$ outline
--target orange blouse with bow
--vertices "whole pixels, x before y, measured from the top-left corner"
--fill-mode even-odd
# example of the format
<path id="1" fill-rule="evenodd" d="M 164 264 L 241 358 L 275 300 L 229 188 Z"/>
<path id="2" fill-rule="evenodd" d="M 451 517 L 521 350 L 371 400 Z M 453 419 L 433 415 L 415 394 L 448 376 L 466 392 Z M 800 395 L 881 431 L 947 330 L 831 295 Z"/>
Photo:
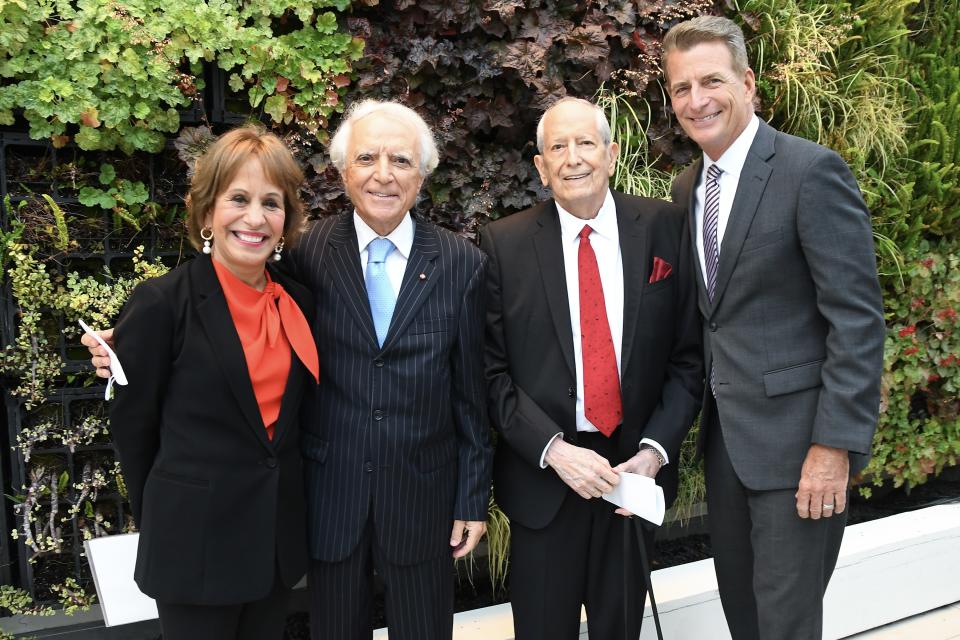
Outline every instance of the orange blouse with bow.
<path id="1" fill-rule="evenodd" d="M 216 260 L 212 260 L 243 348 L 250 378 L 268 437 L 272 440 L 292 362 L 291 349 L 312 375 L 315 381 L 319 382 L 319 368 L 317 348 L 304 314 L 289 294 L 265 272 L 267 283 L 263 290 L 259 291 L 242 281 Z"/>

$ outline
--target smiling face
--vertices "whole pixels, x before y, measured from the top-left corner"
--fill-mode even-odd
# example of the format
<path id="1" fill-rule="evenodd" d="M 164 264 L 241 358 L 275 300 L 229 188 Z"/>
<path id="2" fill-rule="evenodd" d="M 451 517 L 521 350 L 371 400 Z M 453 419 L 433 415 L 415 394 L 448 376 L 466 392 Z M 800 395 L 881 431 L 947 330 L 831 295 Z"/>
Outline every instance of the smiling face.
<path id="1" fill-rule="evenodd" d="M 213 210 L 207 213 L 204 222 L 213 231 L 212 250 L 213 257 L 243 281 L 257 288 L 261 288 L 265 282 L 264 270 L 266 262 L 283 235 L 285 216 L 283 191 L 268 181 L 259 158 L 252 156 L 241 165 L 236 174 L 224 190 L 215 197 Z"/>
<path id="2" fill-rule="evenodd" d="M 550 188 L 557 203 L 567 211 L 581 219 L 590 219 L 596 216 L 606 196 L 610 177 L 614 171 L 618 148 L 616 143 L 604 144 L 597 126 L 597 114 L 593 107 L 581 102 L 572 101 L 560 103 L 547 111 L 543 122 L 543 150 L 541 155 L 535 156 L 534 161 L 544 186 Z"/>
<path id="3" fill-rule="evenodd" d="M 706 42 L 694 46 L 687 50 L 671 50 L 666 62 L 666 70 L 669 81 L 668 89 L 672 105 L 681 126 L 690 138 L 697 143 L 710 159 L 717 160 L 745 129 L 753 113 L 752 102 L 756 91 L 754 74 L 749 68 L 740 75 L 733 68 L 730 50 L 721 42 Z"/>
<path id="4" fill-rule="evenodd" d="M 392 115 L 376 113 L 361 119 L 353 124 L 346 156 L 346 166 L 342 174 L 345 190 L 361 219 L 382 237 L 394 230 L 415 202 L 423 181 L 419 168 L 420 148 L 417 131 L 411 124 Z"/>

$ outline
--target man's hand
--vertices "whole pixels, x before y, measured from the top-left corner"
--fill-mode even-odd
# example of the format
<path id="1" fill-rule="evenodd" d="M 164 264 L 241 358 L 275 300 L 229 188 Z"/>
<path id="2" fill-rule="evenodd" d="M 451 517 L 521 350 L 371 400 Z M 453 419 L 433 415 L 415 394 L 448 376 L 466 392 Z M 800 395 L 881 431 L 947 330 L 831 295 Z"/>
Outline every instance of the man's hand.
<path id="1" fill-rule="evenodd" d="M 570 444 L 557 437 L 550 445 L 546 453 L 545 461 L 572 490 L 585 499 L 595 498 L 612 490 L 619 482 L 619 477 L 606 459 L 591 450 Z"/>
<path id="2" fill-rule="evenodd" d="M 656 476 L 661 467 L 659 460 L 653 450 L 649 449 L 641 449 L 631 458 L 613 468 L 616 473 L 625 472 L 638 474 L 653 478 Z M 615 510 L 615 513 L 625 516 L 630 517 L 635 514 L 622 507 Z"/>
<path id="3" fill-rule="evenodd" d="M 802 468 L 799 486 L 796 495 L 798 517 L 817 519 L 831 516 L 835 513 L 842 513 L 846 505 L 847 486 L 849 479 L 849 460 L 847 451 L 813 443 L 809 449 Z"/>
<path id="4" fill-rule="evenodd" d="M 487 524 L 483 521 L 472 521 L 454 520 L 450 541 L 450 545 L 453 550 L 453 558 L 460 558 L 465 556 L 471 552 L 476 546 L 485 532 Z"/>
<path id="5" fill-rule="evenodd" d="M 81 338 L 81 343 L 88 348 L 92 356 L 91 361 L 92 365 L 96 368 L 96 374 L 102 378 L 109 378 L 111 374 L 109 367 L 110 359 L 105 349 L 97 343 L 93 337 L 85 333 Z M 114 346 L 112 338 L 113 334 L 113 329 L 112 328 L 97 332 L 101 339 L 113 348 Z"/>

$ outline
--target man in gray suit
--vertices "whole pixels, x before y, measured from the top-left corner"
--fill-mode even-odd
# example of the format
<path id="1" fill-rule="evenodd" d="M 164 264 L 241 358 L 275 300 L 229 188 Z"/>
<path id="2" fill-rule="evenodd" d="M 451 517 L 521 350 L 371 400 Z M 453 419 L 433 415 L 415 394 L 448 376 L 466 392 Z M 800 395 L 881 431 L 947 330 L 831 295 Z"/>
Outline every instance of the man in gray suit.
<path id="1" fill-rule="evenodd" d="M 673 200 L 689 206 L 690 228 L 697 258 L 698 303 L 703 319 L 703 340 L 707 380 L 699 441 L 705 461 L 710 529 L 721 600 L 733 639 L 810 639 L 822 636 L 822 597 L 834 569 L 844 529 L 849 477 L 865 466 L 878 414 L 884 326 L 869 215 L 850 170 L 836 153 L 816 144 L 777 131 L 754 116 L 755 75 L 748 67 L 743 35 L 736 24 L 724 18 L 705 16 L 672 27 L 663 42 L 663 68 L 674 111 L 682 127 L 705 154 L 674 181 Z"/>

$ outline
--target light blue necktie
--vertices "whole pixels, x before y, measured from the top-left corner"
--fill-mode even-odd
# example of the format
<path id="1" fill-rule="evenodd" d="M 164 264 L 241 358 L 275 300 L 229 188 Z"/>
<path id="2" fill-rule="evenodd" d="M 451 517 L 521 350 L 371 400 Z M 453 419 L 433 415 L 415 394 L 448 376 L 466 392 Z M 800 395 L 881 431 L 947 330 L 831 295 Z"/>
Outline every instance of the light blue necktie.
<path id="1" fill-rule="evenodd" d="M 367 245 L 368 258 L 365 278 L 368 297 L 379 345 L 382 346 L 388 332 L 396 302 L 396 296 L 389 279 L 385 265 L 386 257 L 396 248 L 389 239 L 377 237 Z"/>

